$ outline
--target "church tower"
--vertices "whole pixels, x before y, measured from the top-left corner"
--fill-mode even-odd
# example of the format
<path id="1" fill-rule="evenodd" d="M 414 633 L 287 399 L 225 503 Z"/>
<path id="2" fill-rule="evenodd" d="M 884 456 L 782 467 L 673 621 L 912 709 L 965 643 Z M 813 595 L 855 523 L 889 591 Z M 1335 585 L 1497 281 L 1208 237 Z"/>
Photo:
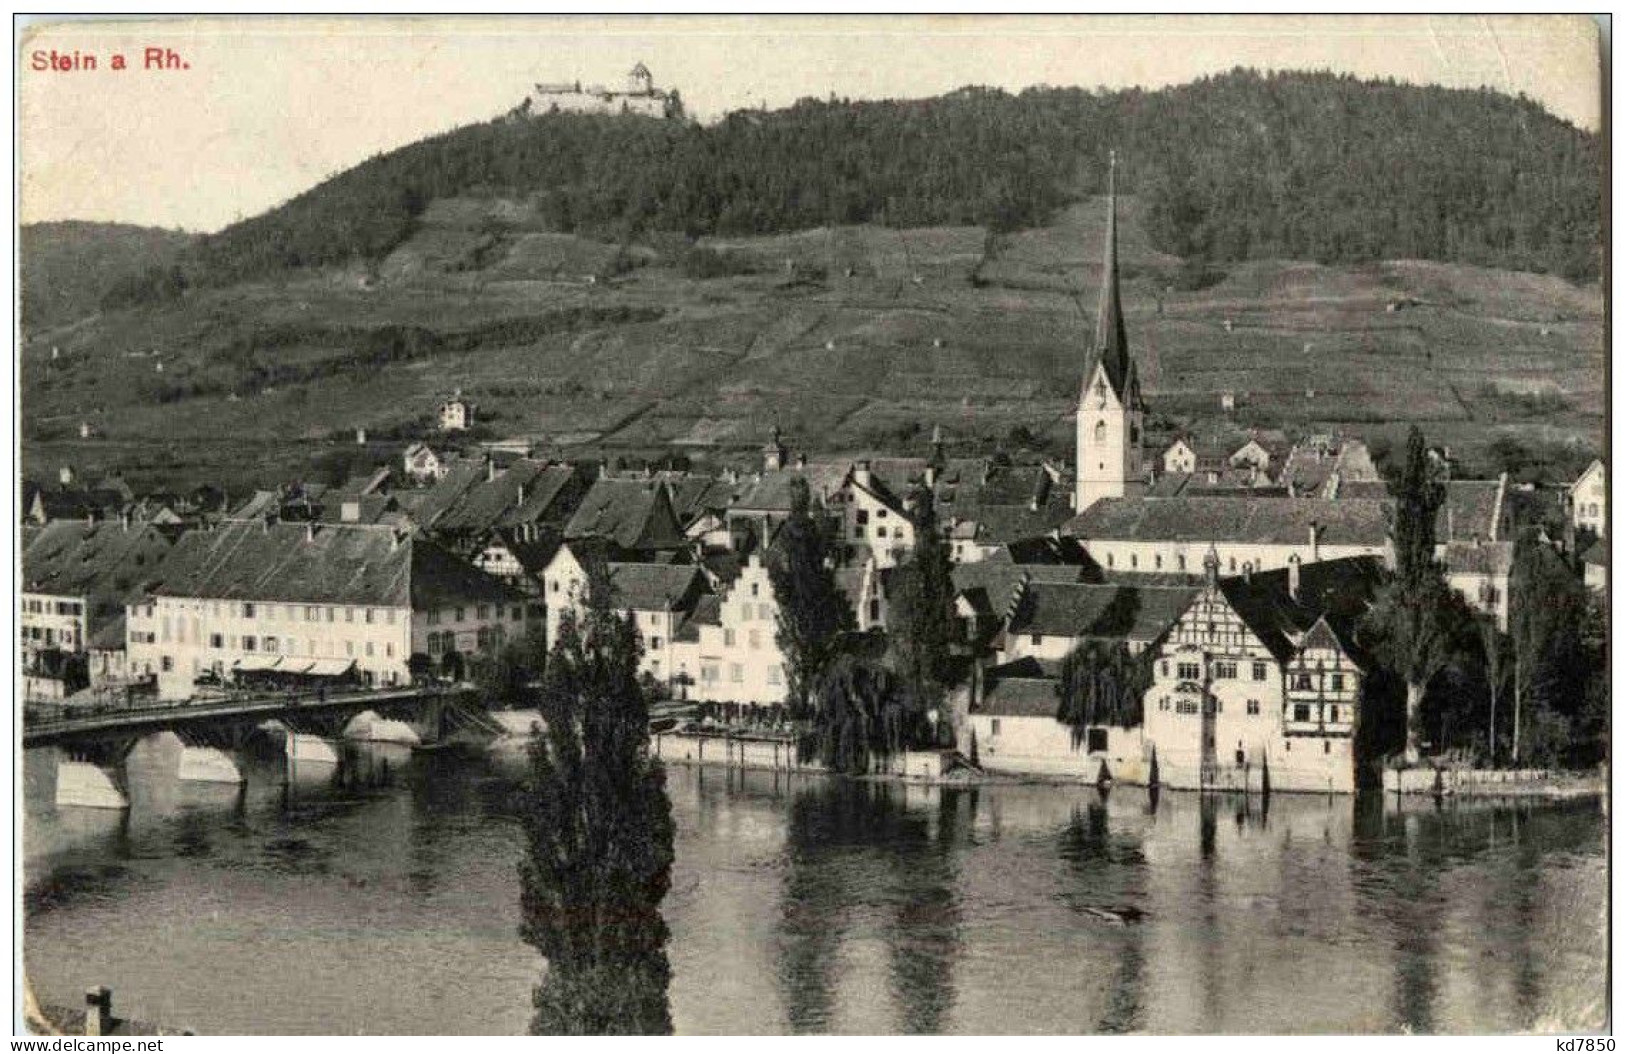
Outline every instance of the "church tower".
<path id="1" fill-rule="evenodd" d="M 1076 416 L 1077 457 L 1074 508 L 1079 514 L 1103 498 L 1125 496 L 1144 483 L 1143 446 L 1144 408 L 1136 368 L 1129 352 L 1119 290 L 1115 193 L 1116 151 L 1110 155 L 1106 233 L 1102 279 L 1095 330 L 1088 353 Z"/>

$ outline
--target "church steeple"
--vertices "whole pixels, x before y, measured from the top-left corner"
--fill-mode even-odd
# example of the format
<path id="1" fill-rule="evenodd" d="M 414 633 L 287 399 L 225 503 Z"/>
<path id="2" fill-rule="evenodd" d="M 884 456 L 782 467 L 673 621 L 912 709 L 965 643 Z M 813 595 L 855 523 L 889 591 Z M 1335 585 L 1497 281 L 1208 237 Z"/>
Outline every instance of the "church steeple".
<path id="1" fill-rule="evenodd" d="M 1077 466 L 1074 508 L 1081 513 L 1103 498 L 1122 497 L 1141 484 L 1143 471 L 1142 431 L 1144 408 L 1135 365 L 1129 351 L 1119 285 L 1115 186 L 1116 152 L 1111 152 L 1108 175 L 1107 218 L 1103 265 L 1095 330 L 1089 347 L 1076 416 L 1077 434 Z"/>
<path id="2" fill-rule="evenodd" d="M 1117 229 L 1115 189 L 1116 153 L 1114 149 L 1109 156 L 1106 233 L 1101 283 L 1092 352 L 1106 367 L 1109 379 L 1121 395 L 1128 368 L 1128 347 L 1120 295 L 1117 253 Z"/>

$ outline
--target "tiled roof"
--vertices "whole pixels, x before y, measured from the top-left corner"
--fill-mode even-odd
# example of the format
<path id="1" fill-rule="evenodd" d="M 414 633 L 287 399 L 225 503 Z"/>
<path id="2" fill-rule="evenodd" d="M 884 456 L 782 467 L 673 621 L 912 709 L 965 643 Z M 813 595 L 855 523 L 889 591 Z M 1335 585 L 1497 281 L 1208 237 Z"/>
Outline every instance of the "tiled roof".
<path id="1" fill-rule="evenodd" d="M 1006 628 L 1012 633 L 1081 638 L 1125 639 L 1148 642 L 1159 639 L 1178 619 L 1201 590 L 1191 587 L 1139 587 L 1130 585 L 1044 582 L 1029 582 Z"/>
<path id="2" fill-rule="evenodd" d="M 1054 564 L 1078 566 L 1087 569 L 1085 573 L 1090 576 L 1099 572 L 1098 567 L 1081 544 L 1075 538 L 1044 535 L 1004 543 L 996 552 L 985 558 L 985 562 L 1012 564 Z"/>
<path id="3" fill-rule="evenodd" d="M 1290 592 L 1290 571 L 1286 569 L 1220 579 L 1218 587 L 1228 603 L 1278 660 L 1286 661 L 1295 651 L 1294 640 L 1312 628 L 1323 616 L 1357 662 L 1365 663 L 1364 655 L 1354 648 L 1355 630 L 1384 574 L 1380 557 L 1361 556 L 1301 565 L 1297 598 Z"/>
<path id="4" fill-rule="evenodd" d="M 161 568 L 157 595 L 233 600 L 424 608 L 467 602 L 516 600 L 522 595 L 430 541 L 380 527 L 335 525 L 273 524 L 242 523 L 186 534 L 175 546 Z"/>
<path id="5" fill-rule="evenodd" d="M 1387 502 L 1356 499 L 1325 501 L 1320 499 L 1215 495 L 1184 498 L 1110 498 L 1101 500 L 1063 527 L 1064 533 L 1086 540 L 1121 540 L 1194 543 L 1213 542 L 1307 545 L 1311 524 L 1318 525 L 1320 545 L 1345 545 L 1384 546 L 1388 535 L 1389 507 Z"/>
<path id="6" fill-rule="evenodd" d="M 1435 537 L 1441 543 L 1457 540 L 1469 540 L 1474 537 L 1484 540 L 1496 539 L 1498 533 L 1497 514 L 1502 485 L 1499 480 L 1450 480 L 1445 485 L 1445 499 L 1438 512 L 1435 524 Z"/>
<path id="7" fill-rule="evenodd" d="M 657 481 L 629 479 L 600 478 L 592 484 L 565 528 L 565 539 L 602 538 L 612 541 L 624 550 L 643 551 L 681 548 L 684 541 L 664 484 Z"/>
<path id="8" fill-rule="evenodd" d="M 149 589 L 161 578 L 161 568 L 172 547 L 169 537 L 151 525 L 133 525 L 127 528 L 120 523 L 61 520 L 23 531 L 22 586 L 25 591 L 88 598 L 87 635 L 96 636 L 110 619 L 121 618 L 126 600 Z"/>
<path id="9" fill-rule="evenodd" d="M 1502 576 L 1511 574 L 1514 547 L 1512 542 L 1487 542 L 1457 541 L 1443 545 L 1443 561 L 1449 572 L 1457 573 Z"/>
<path id="10" fill-rule="evenodd" d="M 1057 681 L 1051 678 L 1035 677 L 1003 677 L 986 681 L 982 697 L 973 708 L 971 712 L 992 716 L 1025 717 L 1043 717 L 1054 718 L 1059 710 L 1060 700 Z"/>
<path id="11" fill-rule="evenodd" d="M 433 531 L 480 533 L 496 528 L 543 521 L 555 513 L 552 506 L 575 477 L 576 471 L 572 466 L 518 458 L 507 468 L 487 478 L 475 469 L 470 480 L 470 466 L 462 467 L 432 488 L 428 502 L 433 511 L 433 518 L 419 521 Z"/>
<path id="12" fill-rule="evenodd" d="M 640 611 L 661 611 L 680 607 L 688 596 L 699 588 L 700 572 L 696 566 L 646 563 L 610 563 L 609 572 L 614 602 L 619 607 Z"/>
<path id="13" fill-rule="evenodd" d="M 995 561 L 956 564 L 951 571 L 956 595 L 964 596 L 978 611 L 1002 617 L 1008 608 L 1013 591 L 1024 580 L 1077 583 L 1085 579 L 1086 572 L 1083 566 L 1063 564 L 1038 564 L 1024 565 Z"/>
<path id="14" fill-rule="evenodd" d="M 1581 558 L 1584 563 L 1595 566 L 1607 567 L 1609 563 L 1609 554 L 1607 544 L 1601 539 L 1595 541 L 1586 549 Z"/>
<path id="15" fill-rule="evenodd" d="M 692 610 L 676 632 L 675 640 L 686 642 L 697 642 L 700 638 L 700 627 L 706 625 L 720 625 L 720 613 L 721 597 L 716 594 L 707 594 L 700 597 Z"/>

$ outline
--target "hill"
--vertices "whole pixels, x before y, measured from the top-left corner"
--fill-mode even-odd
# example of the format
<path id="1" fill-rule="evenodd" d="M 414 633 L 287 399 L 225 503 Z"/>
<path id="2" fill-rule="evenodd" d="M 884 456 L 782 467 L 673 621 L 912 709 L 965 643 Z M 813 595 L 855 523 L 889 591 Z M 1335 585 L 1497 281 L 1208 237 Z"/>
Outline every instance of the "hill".
<path id="1" fill-rule="evenodd" d="M 192 236 L 181 232 L 123 224 L 64 221 L 22 225 L 19 234 L 22 323 L 27 328 L 53 326 L 92 314 L 103 300 L 120 282 L 172 266 L 183 249 L 191 243 Z"/>
<path id="2" fill-rule="evenodd" d="M 1045 224 L 1064 206 L 1101 189 L 1108 146 L 1122 158 L 1121 185 L 1145 201 L 1147 233 L 1161 252 L 1219 261 L 1291 257 L 1331 264 L 1414 257 L 1592 279 L 1600 272 L 1601 142 L 1521 98 L 1308 73 L 1261 74 L 1240 71 L 1154 92 L 1035 89 L 1017 95 L 975 88 L 925 100 L 863 102 L 805 100 L 777 112 L 737 111 L 714 125 L 574 114 L 506 117 L 446 133 L 362 163 L 271 211 L 203 239 L 182 264 L 186 284 L 215 287 L 292 268 L 381 260 L 414 234 L 431 202 L 460 197 L 499 197 L 534 202 L 548 229 L 620 242 L 658 232 L 719 236 L 761 235 L 860 223 L 903 228 L 975 225 L 1006 231 Z M 180 286 L 160 274 L 121 302 L 175 295 Z"/>
<path id="3" fill-rule="evenodd" d="M 20 354 L 25 470 L 44 475 L 69 462 L 85 475 L 118 468 L 139 485 L 221 481 L 235 489 L 396 459 L 406 439 L 426 435 L 435 403 L 457 386 L 478 402 L 485 436 L 530 435 L 549 453 L 633 457 L 681 452 L 699 462 L 750 464 L 776 421 L 794 446 L 815 452 L 924 451 L 932 425 L 941 424 L 953 451 L 1071 458 L 1071 417 L 1100 269 L 1103 201 L 1092 197 L 1055 211 L 1045 226 L 1002 232 L 965 224 L 906 229 L 850 224 L 764 236 L 644 236 L 630 244 L 558 232 L 543 201 L 484 196 L 432 200 L 419 211 L 410 234 L 378 258 L 319 269 L 284 270 L 28 334 Z M 1153 445 L 1186 427 L 1257 423 L 1297 432 L 1333 428 L 1381 439 L 1416 421 L 1484 473 L 1515 462 L 1531 475 L 1568 473 L 1601 446 L 1605 415 L 1602 294 L 1558 277 L 1404 258 L 1336 266 L 1280 258 L 1198 264 L 1157 247 L 1146 201 L 1120 201 L 1125 311 L 1151 404 Z M 1219 391 L 1236 392 L 1235 413 L 1220 412 Z"/>

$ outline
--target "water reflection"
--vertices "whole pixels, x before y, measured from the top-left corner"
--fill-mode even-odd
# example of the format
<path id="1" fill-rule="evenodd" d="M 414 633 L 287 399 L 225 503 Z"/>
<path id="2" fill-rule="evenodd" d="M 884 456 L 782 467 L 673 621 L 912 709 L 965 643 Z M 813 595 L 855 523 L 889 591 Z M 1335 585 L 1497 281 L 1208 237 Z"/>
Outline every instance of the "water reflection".
<path id="1" fill-rule="evenodd" d="M 673 931 L 671 1008 L 680 1033 L 1470 1032 L 1581 1027 L 1602 1022 L 1607 981 L 1605 821 L 1598 803 L 1482 805 L 1275 795 L 1267 805 L 1254 798 L 1049 786 L 933 789 L 676 766 L 667 775 L 678 831 L 673 886 L 663 909 Z M 540 962 L 517 938 L 517 843 L 512 797 L 524 759 L 348 752 L 324 779 L 299 779 L 290 790 L 279 756 L 244 759 L 245 788 L 178 784 L 160 749 L 150 747 L 131 771 L 129 813 L 55 808 L 41 758 L 25 759 L 26 949 L 31 980 L 55 1002 L 105 982 L 136 1015 L 212 1031 L 522 1033 Z M 254 1002 L 226 998 L 246 986 L 265 995 Z"/>

